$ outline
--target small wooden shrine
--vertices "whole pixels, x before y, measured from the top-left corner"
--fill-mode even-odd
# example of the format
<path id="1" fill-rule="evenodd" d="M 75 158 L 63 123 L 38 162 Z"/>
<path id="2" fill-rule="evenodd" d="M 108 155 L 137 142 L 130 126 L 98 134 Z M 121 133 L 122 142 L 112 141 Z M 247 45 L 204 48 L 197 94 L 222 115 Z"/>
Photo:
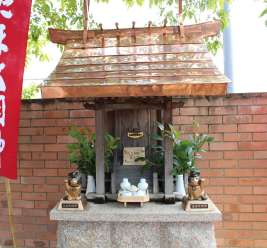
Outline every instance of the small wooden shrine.
<path id="1" fill-rule="evenodd" d="M 49 77 L 42 88 L 42 98 L 85 98 L 85 108 L 95 109 L 96 113 L 95 123 L 96 129 L 96 197 L 104 200 L 107 193 L 116 194 L 122 178 L 128 177 L 131 182 L 137 183 L 141 176 L 140 165 L 123 165 L 123 148 L 128 147 L 148 147 L 152 143 L 150 134 L 155 131 L 154 123 L 158 121 L 167 124 L 172 122 L 172 109 L 183 106 L 179 96 L 210 96 L 226 94 L 228 79 L 216 68 L 204 43 L 204 39 L 216 35 L 220 29 L 219 21 L 215 21 L 189 26 L 167 26 L 166 21 L 162 27 L 152 27 L 150 22 L 146 28 L 136 28 L 134 22 L 131 28 L 121 30 L 116 22 L 115 29 L 106 30 L 100 25 L 98 30 L 87 30 L 87 21 L 85 21 L 85 29 L 80 31 L 49 29 L 51 41 L 65 46 L 62 57 L 54 71 Z M 104 149 L 104 132 L 108 132 L 120 138 L 121 147 L 116 151 L 109 190 L 105 186 Z M 165 158 L 162 194 L 167 200 L 173 198 L 173 178 L 171 171 L 173 166 L 172 155 L 172 143 L 167 137 L 164 141 L 165 153 Z M 147 171 L 144 176 L 152 186 L 152 171 Z M 141 132 L 143 136 L 137 139 L 129 137 L 129 133 Z M 85 17 L 88 11 L 85 7 Z"/>

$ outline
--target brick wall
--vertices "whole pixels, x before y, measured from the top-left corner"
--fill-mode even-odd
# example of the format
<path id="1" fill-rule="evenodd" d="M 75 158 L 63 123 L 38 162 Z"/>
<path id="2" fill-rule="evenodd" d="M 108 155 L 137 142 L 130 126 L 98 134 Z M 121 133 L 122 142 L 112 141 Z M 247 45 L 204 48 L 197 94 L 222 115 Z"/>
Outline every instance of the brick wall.
<path id="1" fill-rule="evenodd" d="M 185 103 L 184 108 L 174 110 L 174 123 L 182 132 L 184 137 L 191 132 L 191 125 L 194 119 L 200 123 L 200 131 L 207 133 L 215 137 L 215 141 L 210 147 L 210 151 L 204 154 L 204 160 L 197 162 L 207 180 L 209 194 L 223 212 L 223 222 L 216 225 L 216 232 L 218 247 L 237 248 L 267 247 L 267 129 L 267 93 L 265 94 L 240 94 L 223 97 L 184 99 Z M 67 159 L 66 144 L 72 141 L 67 135 L 69 126 L 74 125 L 94 129 L 94 112 L 83 109 L 82 102 L 78 101 L 71 102 L 63 101 L 24 101 L 22 105 L 20 129 L 19 162 L 19 178 L 12 183 L 16 232 L 19 245 L 23 247 L 56 247 L 56 223 L 50 221 L 48 215 L 50 210 L 64 193 L 63 181 L 67 173 L 73 169 Z M 0 245 L 10 245 L 11 241 L 8 224 L 6 196 L 2 178 L 0 181 Z"/>

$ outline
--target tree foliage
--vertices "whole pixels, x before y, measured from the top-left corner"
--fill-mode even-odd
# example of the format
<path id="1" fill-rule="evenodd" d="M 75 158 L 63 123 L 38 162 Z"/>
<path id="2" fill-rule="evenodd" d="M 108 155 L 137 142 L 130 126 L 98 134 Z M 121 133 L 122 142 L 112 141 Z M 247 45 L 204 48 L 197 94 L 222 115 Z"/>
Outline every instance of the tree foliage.
<path id="1" fill-rule="evenodd" d="M 40 90 L 40 86 L 36 84 L 32 84 L 28 86 L 24 88 L 23 87 L 22 95 L 22 99 L 30 99 L 34 98 L 39 91 Z"/>
<path id="2" fill-rule="evenodd" d="M 260 15 L 260 17 L 265 17 L 266 18 L 265 22 L 266 28 L 267 26 L 267 0 L 264 1 L 264 2 L 266 5 L 265 9 L 264 9 Z"/>
<path id="3" fill-rule="evenodd" d="M 28 60 L 33 56 L 37 57 L 40 61 L 48 60 L 48 55 L 45 50 L 48 43 L 48 28 L 50 27 L 64 29 L 81 29 L 83 26 L 83 0 L 35 0 L 33 3 L 28 46 Z M 220 20 L 223 28 L 227 25 L 227 14 L 224 10 L 224 3 L 231 0 L 184 0 L 183 17 L 184 20 L 190 19 L 196 22 L 202 21 L 207 15 L 212 18 L 216 18 Z M 150 6 L 155 6 L 159 8 L 161 16 L 158 21 L 162 23 L 164 19 L 167 19 L 169 24 L 173 25 L 177 25 L 177 18 L 178 0 L 146 0 L 149 1 Z M 122 1 L 129 7 L 136 5 L 142 6 L 145 2 L 145 0 L 124 0 Z M 209 39 L 209 47 L 215 51 L 220 45 L 218 38 L 214 44 Z M 97 27 L 91 15 L 90 22 L 90 28 Z M 107 3 L 111 0 L 95 0 L 98 2 L 105 2 Z"/>

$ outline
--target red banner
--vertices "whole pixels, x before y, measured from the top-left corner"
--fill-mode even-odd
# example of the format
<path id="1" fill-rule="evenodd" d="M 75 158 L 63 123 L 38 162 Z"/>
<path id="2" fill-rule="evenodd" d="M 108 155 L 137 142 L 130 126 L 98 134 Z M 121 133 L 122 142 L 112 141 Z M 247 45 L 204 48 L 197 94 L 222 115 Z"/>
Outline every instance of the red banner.
<path id="1" fill-rule="evenodd" d="M 18 132 L 22 85 L 24 69 L 29 23 L 31 8 L 31 0 L 0 0 L 0 176 L 4 176 L 11 179 L 16 179 L 17 175 L 17 154 Z"/>

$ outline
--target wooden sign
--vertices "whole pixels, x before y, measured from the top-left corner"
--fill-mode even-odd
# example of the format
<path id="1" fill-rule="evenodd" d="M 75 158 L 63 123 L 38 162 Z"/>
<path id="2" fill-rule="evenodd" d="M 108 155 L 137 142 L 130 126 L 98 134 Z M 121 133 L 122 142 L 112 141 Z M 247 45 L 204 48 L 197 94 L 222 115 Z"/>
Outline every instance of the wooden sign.
<path id="1" fill-rule="evenodd" d="M 145 161 L 137 161 L 138 158 L 145 158 L 145 147 L 125 147 L 123 151 L 123 165 L 145 165 Z"/>

